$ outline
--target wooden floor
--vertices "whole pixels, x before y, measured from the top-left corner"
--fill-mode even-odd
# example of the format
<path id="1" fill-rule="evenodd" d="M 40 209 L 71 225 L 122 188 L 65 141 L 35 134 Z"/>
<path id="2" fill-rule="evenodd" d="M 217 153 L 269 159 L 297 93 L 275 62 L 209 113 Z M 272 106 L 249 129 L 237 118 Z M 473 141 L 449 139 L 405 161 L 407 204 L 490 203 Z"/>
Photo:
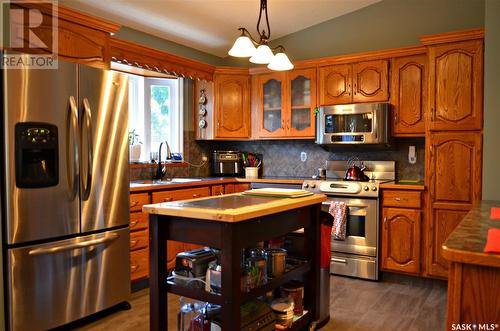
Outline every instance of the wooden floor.
<path id="1" fill-rule="evenodd" d="M 446 303 L 447 283 L 443 281 L 409 277 L 391 274 L 384 274 L 381 281 L 375 282 L 335 276 L 331 276 L 331 293 L 330 300 L 331 310 L 329 323 L 320 330 L 324 331 L 389 331 L 393 330 L 416 331 L 433 331 L 444 330 Z M 131 331 L 144 331 L 149 330 L 149 306 L 148 289 L 132 294 L 131 304 L 133 309 L 126 311 L 117 311 L 95 320 L 74 328 L 80 331 L 106 331 L 110 330 Z M 176 330 L 176 320 L 178 305 L 178 297 L 172 294 L 169 298 L 170 307 L 169 318 L 169 330 Z"/>

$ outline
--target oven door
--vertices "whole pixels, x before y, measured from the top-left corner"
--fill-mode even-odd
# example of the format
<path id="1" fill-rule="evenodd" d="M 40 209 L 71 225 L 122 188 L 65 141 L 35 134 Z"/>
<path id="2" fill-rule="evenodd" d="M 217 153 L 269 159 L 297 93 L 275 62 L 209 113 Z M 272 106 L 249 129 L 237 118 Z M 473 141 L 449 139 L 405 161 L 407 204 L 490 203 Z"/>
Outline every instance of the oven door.
<path id="1" fill-rule="evenodd" d="M 328 213 L 331 201 L 344 201 L 349 208 L 346 223 L 346 240 L 331 240 L 331 250 L 334 252 L 348 253 L 360 255 L 372 256 L 377 257 L 378 229 L 378 199 L 364 199 L 333 197 L 329 197 L 327 201 L 323 202 L 322 207 L 322 211 Z"/>

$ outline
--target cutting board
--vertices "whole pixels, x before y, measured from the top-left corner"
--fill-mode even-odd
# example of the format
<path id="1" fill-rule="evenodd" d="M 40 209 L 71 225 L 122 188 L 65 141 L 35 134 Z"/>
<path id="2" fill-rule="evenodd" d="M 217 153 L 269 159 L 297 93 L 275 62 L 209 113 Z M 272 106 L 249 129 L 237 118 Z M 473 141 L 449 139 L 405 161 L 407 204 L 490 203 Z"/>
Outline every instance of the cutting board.
<path id="1" fill-rule="evenodd" d="M 258 188 L 260 189 L 255 189 L 244 191 L 243 194 L 250 195 L 254 195 L 272 197 L 298 198 L 308 196 L 313 194 L 313 193 L 305 190 L 297 189 L 274 188 Z"/>

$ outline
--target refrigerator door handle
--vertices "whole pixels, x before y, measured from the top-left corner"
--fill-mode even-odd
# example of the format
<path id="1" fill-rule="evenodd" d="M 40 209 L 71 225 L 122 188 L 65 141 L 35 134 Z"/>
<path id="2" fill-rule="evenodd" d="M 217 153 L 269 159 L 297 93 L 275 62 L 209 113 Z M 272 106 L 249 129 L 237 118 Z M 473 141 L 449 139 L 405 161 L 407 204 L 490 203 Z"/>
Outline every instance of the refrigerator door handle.
<path id="1" fill-rule="evenodd" d="M 88 200 L 90 194 L 92 183 L 92 174 L 93 152 L 92 129 L 92 118 L 90 105 L 88 99 L 84 97 L 83 102 L 84 111 L 83 118 L 81 129 L 81 136 L 83 139 L 83 130 L 85 126 L 87 139 L 86 143 L 88 151 L 87 158 L 87 177 L 85 183 L 82 182 L 82 190 L 83 188 L 82 200 Z M 83 147 L 83 141 L 82 144 Z"/>
<path id="2" fill-rule="evenodd" d="M 52 247 L 34 249 L 29 251 L 29 255 L 35 256 L 37 255 L 54 254 L 59 252 L 71 250 L 84 248 L 97 245 L 101 245 L 115 240 L 119 238 L 119 234 L 114 233 L 102 238 L 93 239 L 81 242 L 52 246 Z"/>
<path id="3" fill-rule="evenodd" d="M 68 185 L 70 193 L 70 201 L 74 200 L 78 193 L 79 166 L 78 157 L 78 134 L 77 130 L 78 124 L 78 114 L 77 105 L 74 96 L 69 96 L 69 103 L 70 104 L 66 137 L 66 144 L 67 148 L 66 155 L 66 163 L 68 164 L 67 171 L 67 175 Z M 71 172 L 69 164 L 73 164 L 73 176 Z M 71 144 L 71 138 L 73 142 Z"/>

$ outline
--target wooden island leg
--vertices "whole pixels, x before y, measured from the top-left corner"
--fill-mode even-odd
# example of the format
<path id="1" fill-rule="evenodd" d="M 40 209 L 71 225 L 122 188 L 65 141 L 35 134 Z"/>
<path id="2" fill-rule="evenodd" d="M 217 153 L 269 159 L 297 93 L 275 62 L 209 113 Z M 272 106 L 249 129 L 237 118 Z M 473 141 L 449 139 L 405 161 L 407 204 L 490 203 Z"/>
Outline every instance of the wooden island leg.
<path id="1" fill-rule="evenodd" d="M 321 205 L 314 205 L 309 208 L 310 212 L 310 226 L 304 229 L 304 235 L 306 247 L 306 259 L 312 262 L 311 270 L 307 278 L 307 282 L 305 284 L 305 303 L 311 310 L 312 321 L 317 321 L 319 318 L 320 292 L 320 271 L 321 237 L 321 224 L 320 211 Z"/>
<path id="2" fill-rule="evenodd" d="M 168 330 L 168 305 L 166 283 L 167 272 L 166 263 L 167 252 L 165 248 L 167 245 L 167 238 L 166 223 L 169 220 L 163 219 L 159 219 L 167 217 L 150 214 L 149 221 L 150 272 L 149 276 L 150 294 L 150 331 Z"/>
<path id="3" fill-rule="evenodd" d="M 222 224 L 222 232 L 224 235 L 225 240 L 222 241 L 221 254 L 222 280 L 222 292 L 223 302 L 221 314 L 222 318 L 222 330 L 225 331 L 240 330 L 240 309 L 241 303 L 240 274 L 240 249 L 236 240 L 237 234 L 237 227 L 231 224 Z"/>

